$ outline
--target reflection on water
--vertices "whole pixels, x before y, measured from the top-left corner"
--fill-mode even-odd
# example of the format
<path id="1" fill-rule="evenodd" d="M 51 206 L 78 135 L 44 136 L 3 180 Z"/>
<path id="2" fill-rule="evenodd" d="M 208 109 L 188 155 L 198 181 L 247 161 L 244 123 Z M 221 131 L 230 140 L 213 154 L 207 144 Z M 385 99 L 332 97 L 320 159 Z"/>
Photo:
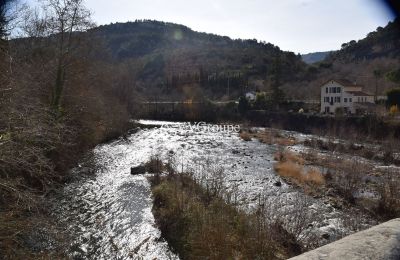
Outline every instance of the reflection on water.
<path id="1" fill-rule="evenodd" d="M 179 131 L 171 125 L 170 128 L 161 128 L 143 129 L 126 138 L 96 147 L 93 152 L 95 170 L 94 174 L 86 174 L 93 171 L 93 167 L 78 167 L 73 170 L 80 178 L 66 186 L 55 202 L 54 214 L 73 238 L 74 242 L 67 250 L 69 255 L 76 259 L 86 258 L 97 259 L 174 259 L 178 258 L 169 249 L 167 243 L 160 238 L 160 232 L 155 225 L 154 217 L 151 212 L 152 202 L 150 187 L 145 176 L 133 176 L 129 174 L 130 167 L 143 163 L 153 154 L 160 154 L 164 159 L 174 151 L 177 167 L 181 169 L 191 168 L 200 179 L 205 169 L 198 166 L 210 160 L 212 164 L 216 163 L 225 170 L 224 184 L 227 190 L 235 190 L 237 201 L 244 208 L 250 209 L 257 204 L 260 195 L 266 196 L 273 201 L 278 199 L 285 202 L 287 207 L 294 202 L 293 198 L 306 195 L 298 192 L 280 180 L 273 170 L 273 155 L 276 151 L 276 147 L 263 144 L 255 140 L 247 142 L 242 141 L 236 133 L 224 133 L 194 132 L 189 130 Z M 320 216 L 317 222 L 310 226 L 317 232 L 329 232 L 334 235 L 346 233 L 343 223 L 348 216 L 317 199 L 312 199 L 306 210 L 311 214 Z M 160 124 L 156 120 L 141 123 Z"/>

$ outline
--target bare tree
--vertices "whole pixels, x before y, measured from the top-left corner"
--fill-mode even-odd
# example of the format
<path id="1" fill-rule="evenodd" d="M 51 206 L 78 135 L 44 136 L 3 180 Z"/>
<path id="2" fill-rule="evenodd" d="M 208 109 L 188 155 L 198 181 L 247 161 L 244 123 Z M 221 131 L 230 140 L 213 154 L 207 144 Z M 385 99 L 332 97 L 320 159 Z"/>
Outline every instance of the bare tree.
<path id="1" fill-rule="evenodd" d="M 51 101 L 51 106 L 58 111 L 60 108 L 68 69 L 72 64 L 73 57 L 77 46 L 79 42 L 81 33 L 86 31 L 94 26 L 94 24 L 91 19 L 91 13 L 84 5 L 82 0 L 41 0 L 42 5 L 40 10 L 32 10 L 26 13 L 26 22 L 23 27 L 24 33 L 30 37 L 40 37 L 38 38 L 48 37 L 52 40 L 51 44 L 55 47 L 54 54 L 56 61 L 55 79 Z"/>

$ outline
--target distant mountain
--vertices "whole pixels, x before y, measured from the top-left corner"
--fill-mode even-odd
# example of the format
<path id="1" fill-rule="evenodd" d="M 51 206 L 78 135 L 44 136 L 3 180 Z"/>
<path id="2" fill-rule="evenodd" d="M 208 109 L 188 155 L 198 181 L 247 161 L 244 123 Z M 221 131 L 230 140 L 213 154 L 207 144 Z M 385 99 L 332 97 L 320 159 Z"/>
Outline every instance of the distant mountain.
<path id="1" fill-rule="evenodd" d="M 161 90 L 160 94 L 166 95 L 171 92 L 181 91 L 185 88 L 194 86 L 207 91 L 209 95 L 221 96 L 229 92 L 230 95 L 236 96 L 242 92 L 245 86 L 253 86 L 253 82 L 265 81 L 265 83 L 257 86 L 262 88 L 273 81 L 286 82 L 294 81 L 306 71 L 306 65 L 302 60 L 300 55 L 282 50 L 270 43 L 260 42 L 256 40 L 233 40 L 225 36 L 196 32 L 185 26 L 171 23 L 147 20 L 141 20 L 133 22 L 111 24 L 92 29 L 89 33 L 96 42 L 103 42 L 105 53 L 113 64 L 130 64 L 131 74 L 135 75 L 136 86 L 138 86 L 144 91 L 151 89 Z"/>
<path id="2" fill-rule="evenodd" d="M 306 54 L 302 54 L 302 59 L 305 63 L 309 64 L 313 64 L 314 63 L 319 62 L 325 59 L 332 51 L 327 51 L 323 52 L 315 52 Z"/>

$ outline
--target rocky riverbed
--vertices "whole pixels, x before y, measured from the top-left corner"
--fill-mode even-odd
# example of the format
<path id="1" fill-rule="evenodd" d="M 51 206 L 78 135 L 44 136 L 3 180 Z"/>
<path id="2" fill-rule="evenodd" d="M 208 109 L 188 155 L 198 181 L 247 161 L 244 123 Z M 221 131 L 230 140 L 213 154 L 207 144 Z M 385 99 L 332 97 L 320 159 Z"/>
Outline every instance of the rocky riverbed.
<path id="1" fill-rule="evenodd" d="M 228 199 L 246 210 L 252 210 L 262 204 L 277 213 L 273 217 L 279 217 L 288 225 L 302 225 L 297 235 L 305 241 L 312 240 L 315 246 L 325 244 L 357 230 L 373 226 L 376 222 L 358 211 L 335 208 L 328 202 L 320 198 L 310 196 L 286 183 L 273 171 L 274 155 L 279 147 L 262 143 L 257 140 L 243 141 L 237 133 L 198 131 L 181 127 L 183 123 L 170 123 L 168 127 L 160 127 L 166 122 L 142 121 L 139 123 L 154 126 L 143 128 L 115 141 L 97 146 L 87 160 L 73 170 L 77 178 L 69 184 L 60 192 L 55 200 L 53 214 L 73 240 L 66 250 L 71 257 L 77 259 L 87 258 L 94 259 L 124 259 L 128 258 L 153 259 L 174 259 L 178 257 L 170 251 L 167 244 L 161 237 L 151 212 L 152 198 L 148 181 L 145 175 L 130 175 L 130 168 L 144 163 L 153 155 L 157 154 L 166 161 L 172 158 L 177 169 L 193 172 L 196 178 L 206 181 L 216 177 L 220 178 L 226 191 L 233 195 Z"/>

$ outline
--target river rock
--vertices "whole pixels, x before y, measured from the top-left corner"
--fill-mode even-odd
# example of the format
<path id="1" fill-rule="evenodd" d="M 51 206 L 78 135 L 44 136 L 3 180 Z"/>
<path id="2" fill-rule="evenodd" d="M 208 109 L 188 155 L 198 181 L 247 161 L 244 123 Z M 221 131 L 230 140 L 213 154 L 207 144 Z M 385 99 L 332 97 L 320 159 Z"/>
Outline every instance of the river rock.
<path id="1" fill-rule="evenodd" d="M 131 172 L 130 170 L 131 175 L 133 175 L 144 174 L 146 171 L 146 167 L 142 165 L 138 165 L 140 166 L 131 167 Z"/>

